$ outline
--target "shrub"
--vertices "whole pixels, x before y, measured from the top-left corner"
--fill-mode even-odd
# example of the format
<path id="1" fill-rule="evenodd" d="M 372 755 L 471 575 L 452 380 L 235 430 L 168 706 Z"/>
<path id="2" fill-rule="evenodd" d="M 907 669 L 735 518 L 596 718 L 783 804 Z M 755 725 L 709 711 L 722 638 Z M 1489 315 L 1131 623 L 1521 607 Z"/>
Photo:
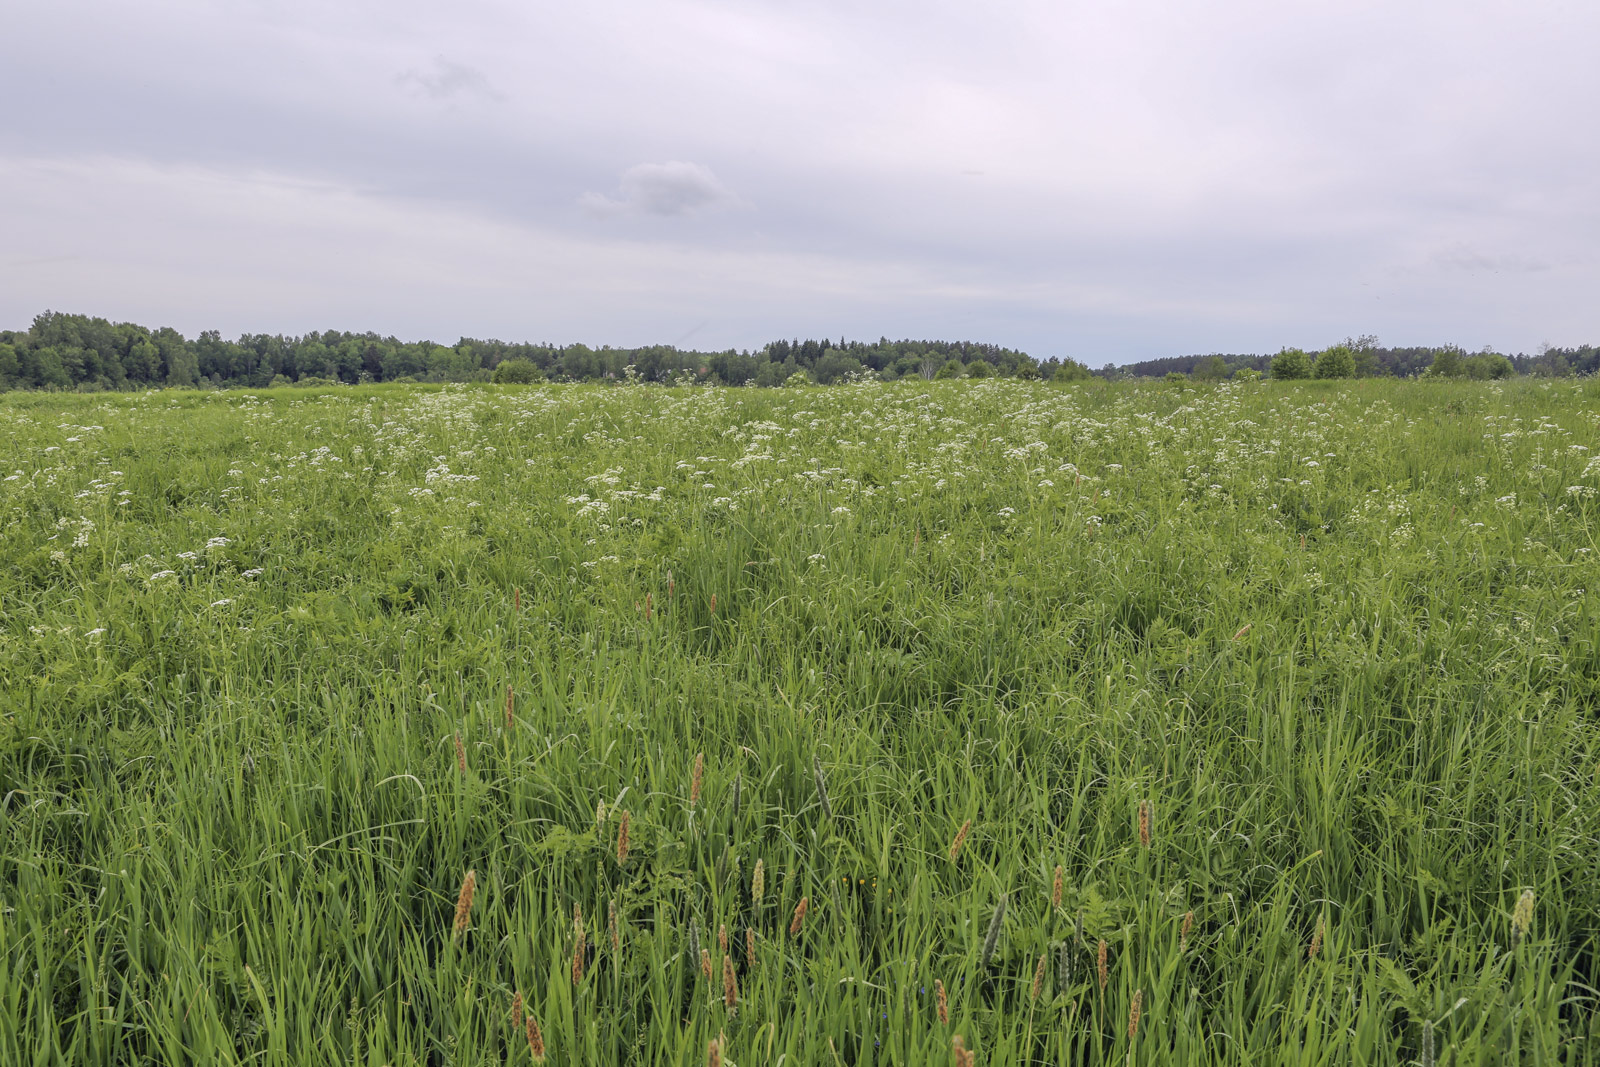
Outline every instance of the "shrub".
<path id="1" fill-rule="evenodd" d="M 1283 349 L 1272 360 L 1270 366 L 1270 377 L 1276 380 L 1292 380 L 1309 378 L 1311 374 L 1311 358 L 1301 349 Z"/>
<path id="2" fill-rule="evenodd" d="M 493 381 L 498 384 L 528 384 L 542 380 L 544 376 L 540 368 L 530 360 L 518 357 L 505 360 L 498 364 L 493 373 Z"/>

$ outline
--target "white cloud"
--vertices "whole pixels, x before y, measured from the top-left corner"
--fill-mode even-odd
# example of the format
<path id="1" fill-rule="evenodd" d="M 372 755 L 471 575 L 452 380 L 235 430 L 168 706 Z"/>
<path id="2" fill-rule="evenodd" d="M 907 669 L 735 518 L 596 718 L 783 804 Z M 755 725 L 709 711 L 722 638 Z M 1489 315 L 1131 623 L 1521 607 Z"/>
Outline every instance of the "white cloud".
<path id="1" fill-rule="evenodd" d="M 585 192 L 579 199 L 580 206 L 595 215 L 640 214 L 662 216 L 681 216 L 728 203 L 734 198 L 708 168 L 691 162 L 671 161 L 662 163 L 644 163 L 631 167 L 622 174 L 617 195 L 613 197 L 594 192 Z"/>

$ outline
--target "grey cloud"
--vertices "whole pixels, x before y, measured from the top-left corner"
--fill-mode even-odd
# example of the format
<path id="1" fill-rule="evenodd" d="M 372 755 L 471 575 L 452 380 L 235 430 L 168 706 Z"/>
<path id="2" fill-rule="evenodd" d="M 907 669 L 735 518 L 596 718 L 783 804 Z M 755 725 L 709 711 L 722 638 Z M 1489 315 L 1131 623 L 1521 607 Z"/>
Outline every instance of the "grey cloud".
<path id="1" fill-rule="evenodd" d="M 1434 264 L 1445 269 L 1478 272 L 1532 273 L 1551 270 L 1552 264 L 1542 259 L 1512 254 L 1488 254 L 1468 244 L 1458 244 L 1438 250 L 1433 257 Z"/>
<path id="2" fill-rule="evenodd" d="M 415 87 L 436 100 L 444 100 L 463 95 L 473 95 L 497 101 L 506 99 L 481 71 L 469 65 L 450 60 L 438 54 L 429 70 L 408 69 L 396 77 L 396 82 L 404 86 Z"/>
<path id="3" fill-rule="evenodd" d="M 707 167 L 679 160 L 661 163 L 644 163 L 631 167 L 622 175 L 617 196 L 613 197 L 588 191 L 579 198 L 579 205 L 595 215 L 641 214 L 663 216 L 680 216 L 730 202 L 733 196 Z"/>

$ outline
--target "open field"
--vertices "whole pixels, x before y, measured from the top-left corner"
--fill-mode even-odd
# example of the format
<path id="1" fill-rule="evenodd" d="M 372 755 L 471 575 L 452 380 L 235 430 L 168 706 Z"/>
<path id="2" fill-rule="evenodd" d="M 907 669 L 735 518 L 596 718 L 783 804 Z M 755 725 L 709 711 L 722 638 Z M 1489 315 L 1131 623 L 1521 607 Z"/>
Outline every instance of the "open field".
<path id="1" fill-rule="evenodd" d="M 723 1064 L 952 1064 L 954 1035 L 985 1064 L 1600 1063 L 1594 981 L 1600 937 L 1599 389 L 1593 382 L 1062 387 L 998 381 L 761 390 L 579 386 L 0 396 L 0 1063 L 529 1064 L 513 995 L 537 1018 L 549 1063 L 701 1064 L 721 1034 Z"/>

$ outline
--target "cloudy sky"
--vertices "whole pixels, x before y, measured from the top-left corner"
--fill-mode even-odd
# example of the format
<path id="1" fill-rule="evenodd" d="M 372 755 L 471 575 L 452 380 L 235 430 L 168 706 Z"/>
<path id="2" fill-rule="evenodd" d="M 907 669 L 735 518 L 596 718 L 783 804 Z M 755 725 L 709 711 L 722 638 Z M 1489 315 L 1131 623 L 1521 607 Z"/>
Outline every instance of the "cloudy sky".
<path id="1" fill-rule="evenodd" d="M 1269 351 L 1373 332 L 1389 345 L 1454 342 L 1516 352 L 1600 340 L 1600 5 L 1590 0 L 1070 0 L 980 3 L 939 0 L 538 0 L 53 0 L 0 5 L 6 52 L 0 103 L 0 327 L 22 328 L 44 308 L 227 334 L 345 328 L 450 342 L 463 335 L 591 344 L 756 347 L 780 335 L 983 339 L 1096 365 L 1199 351 Z"/>

